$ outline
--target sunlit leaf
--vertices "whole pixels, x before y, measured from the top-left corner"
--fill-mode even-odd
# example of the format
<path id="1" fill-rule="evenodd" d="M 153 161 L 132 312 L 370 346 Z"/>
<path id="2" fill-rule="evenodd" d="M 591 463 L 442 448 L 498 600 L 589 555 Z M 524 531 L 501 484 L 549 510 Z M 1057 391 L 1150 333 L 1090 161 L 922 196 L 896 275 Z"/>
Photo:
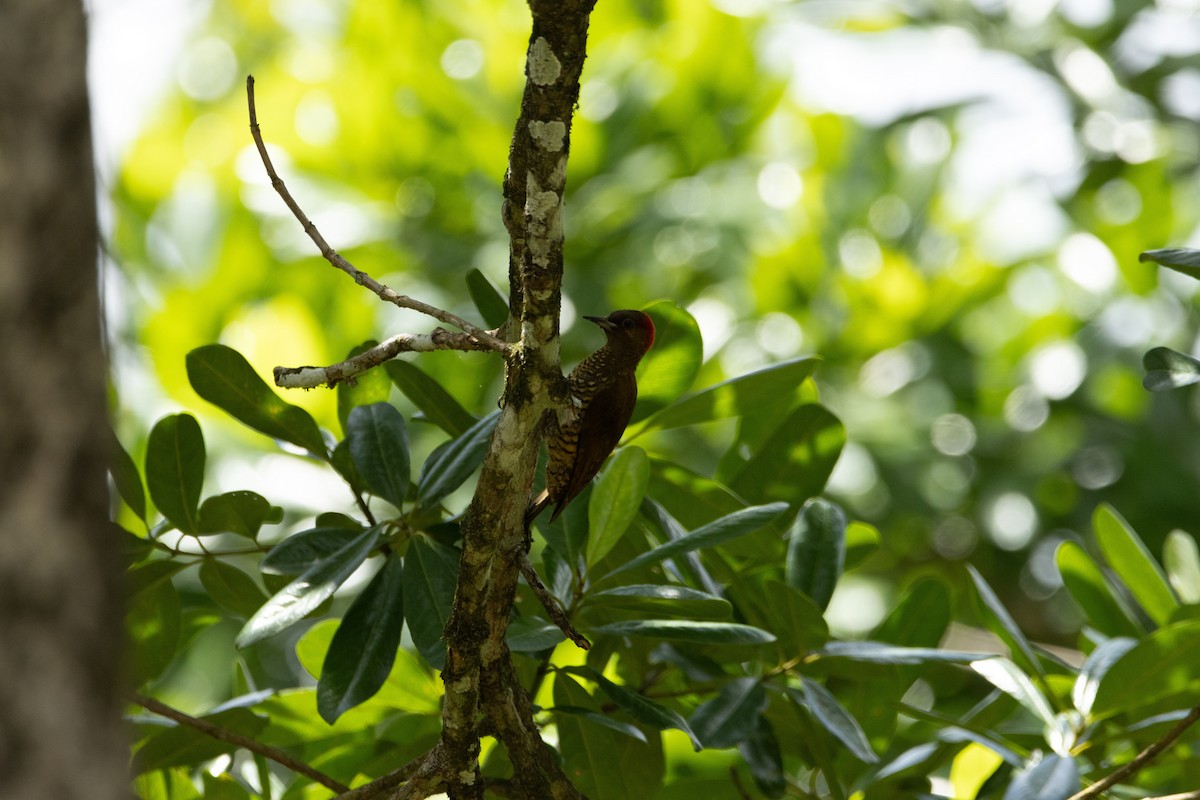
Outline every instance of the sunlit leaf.
<path id="1" fill-rule="evenodd" d="M 637 371 L 638 401 L 631 423 L 636 423 L 674 402 L 692 386 L 700 367 L 703 351 L 700 329 L 694 318 L 684 309 L 671 300 L 659 300 L 642 309 L 653 319 L 656 334 L 654 345 L 640 363 Z"/>
<path id="2" fill-rule="evenodd" d="M 1028 710 L 1040 718 L 1045 725 L 1054 725 L 1055 714 L 1047 699 L 1035 686 L 1031 678 L 1010 660 L 1000 657 L 992 657 L 969 663 L 971 668 L 999 689 L 1012 697 Z"/>
<path id="3" fill-rule="evenodd" d="M 378 403 L 368 406 L 360 406 L 351 411 L 347 424 L 347 439 L 349 451 L 356 468 L 371 492 L 399 508 L 404 504 L 408 490 L 410 467 L 407 429 L 403 416 L 392 406 L 386 403 Z"/>
<path id="4" fill-rule="evenodd" d="M 244 424 L 270 437 L 292 443 L 323 458 L 327 455 L 326 445 L 317 424 L 307 411 L 284 401 L 269 388 L 240 353 L 224 345 L 214 344 L 200 347 L 189 352 L 186 359 L 188 378 L 194 390 L 204 399 L 219 407 Z"/>
<path id="5" fill-rule="evenodd" d="M 1071 596 L 1083 611 L 1088 625 L 1108 636 L 1138 636 L 1143 632 L 1141 627 L 1131 616 L 1113 593 L 1110 585 L 1100 568 L 1086 551 L 1074 542 L 1068 540 L 1061 543 L 1056 551 L 1055 560 L 1064 584 Z"/>
<path id="6" fill-rule="evenodd" d="M 1200 551 L 1194 538 L 1186 532 L 1177 529 L 1169 533 L 1164 544 L 1164 563 L 1171 585 L 1184 604 L 1200 604 Z"/>
<path id="7" fill-rule="evenodd" d="M 1137 644 L 1137 639 L 1125 637 L 1116 637 L 1104 641 L 1095 648 L 1085 661 L 1073 686 L 1072 699 L 1076 709 L 1085 716 L 1090 714 L 1101 682 L 1111 667 L 1115 663 Z"/>
<path id="8" fill-rule="evenodd" d="M 151 431 L 147 445 L 146 462 L 147 484 L 151 498 L 159 510 L 175 528 L 184 533 L 195 535 L 198 531 L 197 509 L 203 484 L 206 457 L 203 436 L 196 419 L 187 413 L 166 416 L 158 421 Z"/>
<path id="9" fill-rule="evenodd" d="M 785 575 L 788 584 L 808 595 L 820 609 L 824 610 L 828 605 L 844 567 L 846 522 L 845 514 L 839 506 L 821 498 L 813 498 L 803 506 L 789 532 Z"/>
<path id="10" fill-rule="evenodd" d="M 864 640 L 865 641 L 836 641 L 828 643 L 814 654 L 822 658 L 836 658 L 868 663 L 899 665 L 911 665 L 935 662 L 968 663 L 988 658 L 991 654 L 975 652 L 947 650 L 927 647 L 905 647 Z"/>
<path id="11" fill-rule="evenodd" d="M 1081 788 L 1078 766 L 1073 758 L 1056 754 L 1050 754 L 1043 757 L 1024 771 L 1018 772 L 1004 796 L 1005 800 L 1065 800 L 1078 792 Z"/>
<path id="12" fill-rule="evenodd" d="M 317 688 L 317 708 L 323 719 L 332 725 L 341 714 L 373 697 L 383 685 L 391 671 L 400 642 L 404 618 L 402 590 L 404 577 L 402 558 L 392 553 L 386 559 L 383 567 L 346 611 L 326 653 Z"/>
<path id="13" fill-rule="evenodd" d="M 384 366 L 388 375 L 400 391 L 424 414 L 425 418 L 453 436 L 460 436 L 475 423 L 476 419 L 432 377 L 410 362 L 402 360 L 390 360 Z"/>
<path id="14" fill-rule="evenodd" d="M 1093 527 L 1100 549 L 1109 565 L 1122 580 L 1132 595 L 1155 623 L 1164 625 L 1178 606 L 1165 575 L 1144 544 L 1126 521 L 1109 504 L 1101 503 L 1093 513 Z"/>
<path id="15" fill-rule="evenodd" d="M 585 562 L 590 567 L 605 557 L 624 535 L 637 513 L 645 493 L 649 475 L 649 463 L 644 451 L 640 447 L 631 446 L 620 449 L 614 458 L 610 459 L 598 482 L 594 485 L 590 496 L 588 520 L 589 533 L 584 552 Z"/>
<path id="16" fill-rule="evenodd" d="M 315 563 L 282 590 L 269 599 L 243 627 L 234 643 L 240 648 L 244 648 L 281 631 L 297 622 L 327 599 L 362 563 L 378 543 L 380 529 L 376 527 L 364 531 L 325 558 Z"/>
<path id="17" fill-rule="evenodd" d="M 1193 705 L 1200 690 L 1200 677 L 1195 666 L 1200 662 L 1200 620 L 1189 620 L 1154 630 L 1113 664 L 1101 680 L 1091 710 L 1095 717 L 1105 717 L 1122 711 L 1147 706 L 1160 698 L 1186 693 L 1184 703 Z"/>

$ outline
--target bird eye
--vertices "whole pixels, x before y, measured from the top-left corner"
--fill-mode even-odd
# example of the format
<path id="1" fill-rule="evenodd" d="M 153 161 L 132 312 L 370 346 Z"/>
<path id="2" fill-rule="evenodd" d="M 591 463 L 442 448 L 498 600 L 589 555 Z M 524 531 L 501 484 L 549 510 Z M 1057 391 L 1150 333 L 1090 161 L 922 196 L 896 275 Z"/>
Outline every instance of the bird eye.
<path id="1" fill-rule="evenodd" d="M 627 329 L 633 327 L 633 320 L 627 318 L 622 321 L 622 326 Z"/>

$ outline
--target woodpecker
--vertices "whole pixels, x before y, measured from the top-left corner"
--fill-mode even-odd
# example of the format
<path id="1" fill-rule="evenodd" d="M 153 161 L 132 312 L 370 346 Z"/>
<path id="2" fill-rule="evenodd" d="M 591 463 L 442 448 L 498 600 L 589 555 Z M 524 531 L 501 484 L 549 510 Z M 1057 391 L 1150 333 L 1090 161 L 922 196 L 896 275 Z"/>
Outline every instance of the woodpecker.
<path id="1" fill-rule="evenodd" d="M 618 310 L 605 317 L 583 316 L 603 329 L 607 338 L 606 344 L 585 358 L 568 376 L 572 404 L 563 415 L 557 430 L 549 439 L 545 489 L 530 502 L 524 517 L 527 534 L 533 521 L 547 505 L 555 506 L 549 521 L 554 521 L 591 480 L 619 441 L 631 417 L 637 397 L 635 369 L 655 340 L 655 328 L 649 316 L 638 310 Z"/>

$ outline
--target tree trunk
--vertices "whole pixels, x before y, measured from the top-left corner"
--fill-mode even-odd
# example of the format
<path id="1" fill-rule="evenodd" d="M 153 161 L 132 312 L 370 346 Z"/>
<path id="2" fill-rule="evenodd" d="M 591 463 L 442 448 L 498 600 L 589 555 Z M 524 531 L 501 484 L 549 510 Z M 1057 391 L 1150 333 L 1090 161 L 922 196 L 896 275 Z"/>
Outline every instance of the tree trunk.
<path id="1" fill-rule="evenodd" d="M 0 676 L 0 796 L 10 800 L 103 800 L 129 796 L 119 686 L 121 624 L 118 544 L 107 521 L 105 373 L 98 298 L 96 210 L 86 77 L 86 28 L 80 0 L 6 0 L 0 14 L 0 274 L 0 360 L 5 372 L 0 388 Z"/>

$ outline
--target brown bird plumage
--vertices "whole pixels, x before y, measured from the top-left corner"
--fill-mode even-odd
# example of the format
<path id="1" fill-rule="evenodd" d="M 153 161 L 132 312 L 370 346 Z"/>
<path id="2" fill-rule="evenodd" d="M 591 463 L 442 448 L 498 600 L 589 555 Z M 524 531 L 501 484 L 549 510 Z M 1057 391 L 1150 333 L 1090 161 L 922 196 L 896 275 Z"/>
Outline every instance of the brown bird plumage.
<path id="1" fill-rule="evenodd" d="M 619 441 L 631 417 L 637 398 L 635 368 L 654 342 L 655 328 L 649 316 L 638 310 L 618 310 L 605 317 L 583 317 L 603 328 L 607 338 L 606 344 L 585 358 L 568 376 L 574 407 L 566 412 L 557 432 L 549 439 L 546 488 L 532 500 L 525 514 L 525 530 L 547 505 L 555 506 L 549 520 L 554 521 L 591 480 Z"/>

